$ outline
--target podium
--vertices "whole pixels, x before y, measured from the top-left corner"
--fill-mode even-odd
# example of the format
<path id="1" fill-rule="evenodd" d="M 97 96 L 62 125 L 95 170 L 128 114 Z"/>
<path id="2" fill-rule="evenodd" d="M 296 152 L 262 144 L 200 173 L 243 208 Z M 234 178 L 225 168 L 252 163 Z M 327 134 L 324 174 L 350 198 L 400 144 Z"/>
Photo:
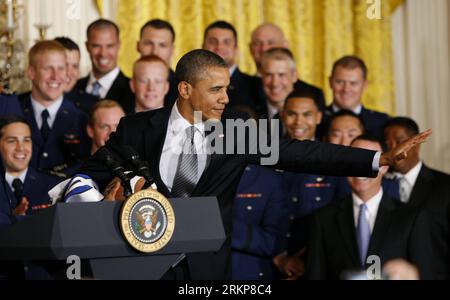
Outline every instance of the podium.
<path id="1" fill-rule="evenodd" d="M 171 198 L 170 202 L 174 210 L 175 218 L 175 230 L 169 243 L 163 248 L 156 252 L 148 254 L 138 252 L 128 245 L 121 232 L 119 226 L 120 210 L 123 203 L 113 202 L 83 203 L 73 204 L 59 203 L 9 227 L 0 230 L 0 260 L 12 260 L 40 262 L 58 261 L 65 265 L 68 256 L 77 255 L 83 262 L 82 269 L 88 267 L 91 275 L 94 279 L 112 279 L 116 280 L 131 279 L 159 279 L 172 265 L 182 253 L 205 252 L 216 251 L 220 249 L 225 239 L 225 234 L 218 204 L 216 197 L 199 197 L 197 198 Z"/>

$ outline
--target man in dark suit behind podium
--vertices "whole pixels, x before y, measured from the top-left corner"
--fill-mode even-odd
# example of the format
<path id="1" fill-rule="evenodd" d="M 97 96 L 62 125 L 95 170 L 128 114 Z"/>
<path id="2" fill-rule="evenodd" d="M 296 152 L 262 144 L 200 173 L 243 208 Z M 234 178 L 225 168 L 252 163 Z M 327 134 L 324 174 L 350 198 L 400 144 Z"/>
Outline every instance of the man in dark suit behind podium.
<path id="1" fill-rule="evenodd" d="M 96 96 L 101 99 L 108 99 L 117 101 L 127 113 L 132 110 L 134 97 L 129 86 L 129 78 L 124 75 L 117 65 L 118 56 L 120 47 L 120 41 L 119 37 L 120 33 L 118 26 L 114 23 L 108 20 L 103 19 L 99 19 L 90 24 L 87 30 L 87 37 L 86 48 L 89 53 L 92 64 L 92 72 L 88 76 L 81 79 L 77 82 L 75 88 Z"/>
<path id="2" fill-rule="evenodd" d="M 251 136 L 233 138 L 213 131 L 209 136 L 205 128 L 208 120 L 214 122 L 229 120 L 245 119 L 246 116 L 231 112 L 223 113 L 228 101 L 227 88 L 230 83 L 230 77 L 228 67 L 221 57 L 206 50 L 194 50 L 185 55 L 179 62 L 176 69 L 179 96 L 174 106 L 126 117 L 121 120 L 116 133 L 112 135 L 105 147 L 112 151 L 122 145 L 132 146 L 143 159 L 149 162 L 151 174 L 154 178 L 159 191 L 167 197 L 188 197 L 211 196 L 217 197 L 227 238 L 219 251 L 204 253 L 189 253 L 183 263 L 189 279 L 228 279 L 231 274 L 231 226 L 233 201 L 241 175 L 248 164 L 262 164 L 266 162 L 260 152 L 237 155 L 233 154 L 223 154 L 226 146 L 249 145 Z M 281 140 L 278 146 L 274 141 L 272 154 L 276 156 L 279 150 L 279 161 L 273 167 L 289 170 L 337 175 L 374 176 L 380 165 L 385 165 L 402 155 L 414 145 L 422 142 L 431 132 L 426 132 L 405 143 L 388 153 L 381 154 L 372 151 L 304 141 Z M 82 168 L 81 172 L 89 175 L 103 188 L 113 178 L 103 163 L 92 157 Z M 203 145 L 210 137 L 216 145 L 223 144 L 212 154 L 202 151 Z M 178 145 L 190 146 L 188 153 L 179 151 Z M 202 119 L 194 118 L 194 112 L 202 112 Z M 187 279 L 174 276 L 167 276 L 164 278 Z M 193 150 L 196 155 L 189 155 Z"/>

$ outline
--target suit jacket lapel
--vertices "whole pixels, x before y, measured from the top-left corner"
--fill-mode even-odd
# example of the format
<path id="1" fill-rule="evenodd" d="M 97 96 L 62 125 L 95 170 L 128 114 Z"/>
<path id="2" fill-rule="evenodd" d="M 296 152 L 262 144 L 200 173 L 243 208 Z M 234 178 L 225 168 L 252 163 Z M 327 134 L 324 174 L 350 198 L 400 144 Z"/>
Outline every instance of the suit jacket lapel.
<path id="1" fill-rule="evenodd" d="M 34 111 L 31 104 L 31 94 L 29 93 L 27 93 L 19 96 L 20 103 L 24 116 L 26 119 L 31 128 L 32 133 L 33 141 L 36 145 L 40 146 L 43 144 L 43 140 L 35 118 L 34 115 Z"/>
<path id="2" fill-rule="evenodd" d="M 353 212 L 353 205 L 351 196 L 342 200 L 340 204 L 340 208 L 339 212 L 337 216 L 337 221 L 340 232 L 345 246 L 347 250 L 350 255 L 352 260 L 355 267 L 360 267 L 358 248 L 356 238 L 356 234 L 354 217 Z"/>
<path id="3" fill-rule="evenodd" d="M 370 243 L 368 251 L 368 255 L 371 255 L 371 253 L 379 253 L 382 245 L 383 240 L 390 225 L 391 220 L 392 216 L 392 212 L 395 208 L 394 204 L 391 200 L 386 193 L 384 193 L 378 209 L 377 216 L 375 222 L 374 228 L 371 236 Z"/>

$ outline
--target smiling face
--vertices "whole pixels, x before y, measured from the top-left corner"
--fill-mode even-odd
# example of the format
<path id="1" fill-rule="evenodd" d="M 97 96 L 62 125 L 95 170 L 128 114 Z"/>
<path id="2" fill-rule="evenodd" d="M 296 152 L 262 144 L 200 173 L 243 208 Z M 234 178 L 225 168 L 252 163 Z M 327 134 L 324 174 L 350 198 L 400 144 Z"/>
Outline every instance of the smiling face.
<path id="1" fill-rule="evenodd" d="M 17 122 L 8 125 L 3 128 L 0 140 L 0 152 L 3 162 L 6 171 L 14 176 L 19 176 L 26 168 L 27 170 L 32 154 L 32 141 L 30 129 L 26 124 Z"/>
<path id="2" fill-rule="evenodd" d="M 286 129 L 288 135 L 291 139 L 304 140 L 311 140 L 315 137 L 316 127 L 321 122 L 322 114 L 318 109 L 314 102 L 314 100 L 310 98 L 290 98 L 286 103 L 281 115 L 283 123 Z"/>
<path id="3" fill-rule="evenodd" d="M 295 82 L 297 81 L 297 73 L 295 69 L 294 70 L 291 63 L 287 60 L 269 59 L 264 59 L 262 67 L 262 74 L 263 88 L 268 100 L 272 105 L 277 106 L 282 106 L 285 100 L 289 94 L 293 91 Z"/>
<path id="4" fill-rule="evenodd" d="M 34 58 L 33 64 L 29 66 L 27 71 L 29 79 L 32 81 L 32 95 L 35 100 L 45 106 L 49 105 L 63 95 L 66 83 L 67 77 L 66 58 L 64 52 L 50 51 L 46 51 L 36 55 Z"/>
<path id="5" fill-rule="evenodd" d="M 201 110 L 203 121 L 210 120 L 220 120 L 225 107 L 229 101 L 227 91 L 230 81 L 230 76 L 227 68 L 217 67 L 207 67 L 200 76 L 196 83 L 191 84 L 184 81 L 179 84 L 179 94 L 183 101 L 180 102 L 178 107 L 183 117 L 192 123 L 194 122 L 194 112 Z"/>
<path id="6" fill-rule="evenodd" d="M 381 187 L 382 178 L 387 171 L 388 167 L 382 167 L 379 172 L 377 178 L 357 177 L 348 177 L 348 181 L 350 185 L 353 192 L 359 197 L 363 200 L 369 200 L 378 193 Z M 352 143 L 352 147 L 382 152 L 381 145 L 377 142 L 367 140 L 357 139 Z"/>
<path id="7" fill-rule="evenodd" d="M 136 112 L 152 110 L 160 108 L 164 106 L 164 99 L 169 89 L 168 74 L 168 68 L 160 61 L 155 61 L 153 62 L 139 62 L 135 65 L 133 77 L 130 83 L 131 88 L 134 94 L 135 92 L 136 106 Z"/>
<path id="8" fill-rule="evenodd" d="M 208 30 L 206 34 L 205 39 L 203 45 L 203 49 L 211 51 L 222 57 L 229 67 L 232 67 L 235 63 L 235 57 L 238 50 L 237 46 L 237 42 L 232 31 L 227 29 L 217 28 L 213 28 Z"/>
<path id="9" fill-rule="evenodd" d="M 115 29 L 111 27 L 105 27 L 103 28 L 97 28 L 91 30 L 88 36 L 88 40 L 86 43 L 87 50 L 89 53 L 92 64 L 93 72 L 94 76 L 98 79 L 102 77 L 112 71 L 117 65 L 118 56 L 120 48 L 120 43 L 119 38 Z"/>
<path id="10" fill-rule="evenodd" d="M 348 147 L 354 139 L 359 136 L 363 134 L 363 127 L 359 119 L 356 117 L 344 115 L 334 118 L 330 125 L 328 132 L 328 141 L 333 144 L 343 145 Z"/>
<path id="11" fill-rule="evenodd" d="M 282 47 L 286 47 L 288 46 L 283 33 L 281 29 L 271 24 L 266 24 L 257 28 L 253 33 L 251 38 L 250 49 L 251 54 L 259 71 L 260 68 L 262 57 L 265 52 L 273 48 Z"/>
<path id="12" fill-rule="evenodd" d="M 159 29 L 152 27 L 148 26 L 142 31 L 142 35 L 140 40 L 137 46 L 138 51 L 142 56 L 155 55 L 159 57 L 165 61 L 170 66 L 170 61 L 173 54 L 174 49 L 173 38 L 172 33 L 167 29 Z"/>
<path id="13" fill-rule="evenodd" d="M 363 72 L 361 68 L 346 68 L 339 66 L 335 69 L 334 73 L 330 79 L 330 86 L 333 92 L 334 102 L 339 108 L 343 109 L 354 110 L 361 102 L 361 98 L 364 91 L 367 85 L 367 82 L 364 78 Z"/>

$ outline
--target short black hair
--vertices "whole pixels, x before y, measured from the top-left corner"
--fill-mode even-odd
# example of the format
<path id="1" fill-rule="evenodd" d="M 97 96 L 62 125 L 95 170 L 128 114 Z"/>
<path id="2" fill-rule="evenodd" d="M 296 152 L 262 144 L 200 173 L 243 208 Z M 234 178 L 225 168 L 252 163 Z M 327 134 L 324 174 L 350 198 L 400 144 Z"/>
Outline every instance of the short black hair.
<path id="1" fill-rule="evenodd" d="M 77 43 L 76 43 L 71 39 L 67 37 L 56 37 L 54 40 L 58 42 L 67 50 L 72 51 L 76 51 L 80 52 L 80 49 Z"/>
<path id="2" fill-rule="evenodd" d="M 369 134 L 362 134 L 354 139 L 351 144 L 358 140 L 363 140 L 377 143 L 381 146 L 382 150 L 383 151 L 387 151 L 387 148 L 385 142 L 381 140 L 377 137 L 373 135 Z"/>
<path id="3" fill-rule="evenodd" d="M 222 20 L 220 20 L 211 24 L 205 29 L 204 34 L 204 41 L 206 40 L 207 32 L 208 34 L 209 30 L 216 28 L 229 30 L 232 31 L 235 40 L 236 46 L 237 44 L 237 32 L 235 28 L 232 24 Z"/>
<path id="4" fill-rule="evenodd" d="M 320 103 L 315 94 L 311 90 L 307 89 L 295 89 L 294 87 L 294 91 L 289 94 L 286 99 L 284 104 L 285 108 L 287 104 L 289 99 L 298 98 L 308 98 L 312 100 L 313 100 L 314 104 L 320 112 Z"/>
<path id="5" fill-rule="evenodd" d="M 224 60 L 218 55 L 210 51 L 202 49 L 197 49 L 189 52 L 182 57 L 179 61 L 176 67 L 176 77 L 178 82 L 184 81 L 189 83 L 195 86 L 196 83 L 208 68 L 214 67 L 218 67 L 228 69 L 228 67 Z"/>
<path id="6" fill-rule="evenodd" d="M 97 19 L 97 20 L 91 23 L 88 27 L 86 32 L 88 40 L 89 38 L 89 36 L 92 30 L 108 28 L 112 28 L 116 31 L 117 37 L 120 37 L 120 30 L 118 26 L 113 22 L 109 20 L 105 19 Z"/>
<path id="7" fill-rule="evenodd" d="M 160 19 L 153 19 L 149 21 L 142 26 L 140 32 L 140 37 L 142 38 L 143 33 L 146 28 L 149 27 L 157 29 L 166 29 L 170 31 L 172 35 L 172 41 L 174 44 L 176 36 L 175 33 L 173 26 L 168 22 L 164 20 Z"/>
<path id="8" fill-rule="evenodd" d="M 386 129 L 393 126 L 398 126 L 402 127 L 412 136 L 419 134 L 420 130 L 420 129 L 417 123 L 412 119 L 408 117 L 396 117 L 389 119 L 385 124 L 383 128 L 384 133 Z"/>
<path id="9" fill-rule="evenodd" d="M 3 135 L 3 129 L 7 126 L 14 123 L 22 123 L 26 125 L 27 125 L 31 132 L 31 128 L 26 119 L 20 116 L 16 115 L 4 115 L 0 117 L 0 139 Z"/>
<path id="10" fill-rule="evenodd" d="M 346 116 L 351 117 L 352 117 L 358 120 L 361 126 L 362 132 L 365 132 L 365 123 L 362 117 L 359 115 L 350 110 L 342 109 L 335 113 L 333 114 L 329 120 L 328 125 L 328 127 L 326 131 L 328 134 L 331 127 L 331 126 L 335 119 Z"/>

